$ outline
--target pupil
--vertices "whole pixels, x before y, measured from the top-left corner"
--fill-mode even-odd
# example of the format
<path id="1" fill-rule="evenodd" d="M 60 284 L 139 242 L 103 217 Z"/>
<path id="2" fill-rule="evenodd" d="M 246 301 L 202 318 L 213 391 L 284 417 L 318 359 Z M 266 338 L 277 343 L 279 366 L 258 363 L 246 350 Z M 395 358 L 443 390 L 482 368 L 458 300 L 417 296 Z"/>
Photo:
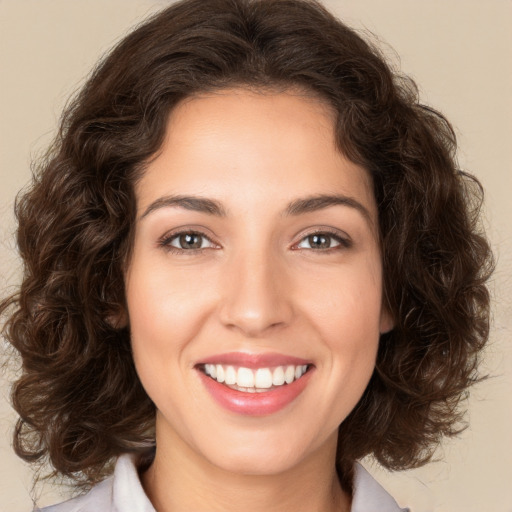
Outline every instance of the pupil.
<path id="1" fill-rule="evenodd" d="M 189 248 L 196 249 L 201 247 L 201 239 L 199 235 L 193 234 L 182 234 L 184 235 L 180 235 L 180 243 L 181 247 L 185 248 Z"/>
<path id="2" fill-rule="evenodd" d="M 312 247 L 321 248 L 329 248 L 330 244 L 330 241 L 328 236 L 322 235 L 311 235 L 309 238 L 309 242 Z"/>

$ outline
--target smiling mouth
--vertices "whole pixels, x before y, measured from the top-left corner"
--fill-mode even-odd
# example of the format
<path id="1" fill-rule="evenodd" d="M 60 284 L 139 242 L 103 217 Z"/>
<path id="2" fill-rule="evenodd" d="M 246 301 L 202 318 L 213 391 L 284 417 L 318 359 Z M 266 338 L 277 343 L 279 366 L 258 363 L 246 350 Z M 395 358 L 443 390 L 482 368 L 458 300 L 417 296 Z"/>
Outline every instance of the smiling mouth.
<path id="1" fill-rule="evenodd" d="M 285 365 L 273 367 L 265 367 L 254 369 L 243 367 L 237 367 L 233 365 L 213 364 L 202 364 L 200 368 L 206 375 L 215 381 L 235 390 L 250 393 L 260 393 L 274 390 L 290 384 L 299 379 L 310 369 L 311 365 L 307 364 L 301 365 Z"/>

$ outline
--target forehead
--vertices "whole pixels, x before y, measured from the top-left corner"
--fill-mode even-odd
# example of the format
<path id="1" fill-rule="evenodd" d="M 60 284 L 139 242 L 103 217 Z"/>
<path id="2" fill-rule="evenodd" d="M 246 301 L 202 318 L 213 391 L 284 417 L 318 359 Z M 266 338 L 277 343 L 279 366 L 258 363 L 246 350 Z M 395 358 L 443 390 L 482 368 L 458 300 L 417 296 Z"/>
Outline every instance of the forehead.
<path id="1" fill-rule="evenodd" d="M 246 206 L 256 201 L 267 208 L 313 194 L 343 194 L 358 199 L 375 217 L 376 211 L 370 176 L 366 170 L 350 161 L 336 148 L 334 124 L 335 114 L 326 102 L 297 91 L 275 92 L 261 92 L 242 89 L 229 89 L 218 92 L 191 97 L 183 101 L 170 113 L 163 145 L 153 160 L 148 164 L 136 190 L 139 212 L 160 194 L 198 194 L 215 198 L 229 206 Z"/>

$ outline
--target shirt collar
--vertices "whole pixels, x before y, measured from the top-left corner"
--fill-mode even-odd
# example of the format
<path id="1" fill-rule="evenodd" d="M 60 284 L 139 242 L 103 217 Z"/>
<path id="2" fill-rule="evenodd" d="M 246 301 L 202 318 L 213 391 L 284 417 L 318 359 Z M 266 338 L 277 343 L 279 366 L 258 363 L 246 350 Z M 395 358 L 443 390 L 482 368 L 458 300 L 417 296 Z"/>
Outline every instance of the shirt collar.
<path id="1" fill-rule="evenodd" d="M 371 475 L 362 465 L 356 462 L 354 477 L 354 491 L 352 503 L 351 512 L 408 512 L 408 509 L 401 509 L 392 497 Z"/>

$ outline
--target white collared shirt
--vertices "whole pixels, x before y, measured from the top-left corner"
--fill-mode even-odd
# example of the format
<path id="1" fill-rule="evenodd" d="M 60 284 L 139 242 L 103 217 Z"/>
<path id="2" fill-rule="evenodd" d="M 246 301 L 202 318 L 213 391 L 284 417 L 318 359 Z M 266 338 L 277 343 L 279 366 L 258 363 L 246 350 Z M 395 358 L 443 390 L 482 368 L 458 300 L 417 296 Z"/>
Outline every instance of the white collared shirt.
<path id="1" fill-rule="evenodd" d="M 40 509 L 40 512 L 156 512 L 142 487 L 135 464 L 133 456 L 126 454 L 120 456 L 116 464 L 114 474 L 91 489 L 87 494 L 67 501 L 60 504 Z M 351 512 L 407 512 L 407 509 L 401 509 L 393 499 L 361 465 L 355 464 L 354 491 Z"/>

